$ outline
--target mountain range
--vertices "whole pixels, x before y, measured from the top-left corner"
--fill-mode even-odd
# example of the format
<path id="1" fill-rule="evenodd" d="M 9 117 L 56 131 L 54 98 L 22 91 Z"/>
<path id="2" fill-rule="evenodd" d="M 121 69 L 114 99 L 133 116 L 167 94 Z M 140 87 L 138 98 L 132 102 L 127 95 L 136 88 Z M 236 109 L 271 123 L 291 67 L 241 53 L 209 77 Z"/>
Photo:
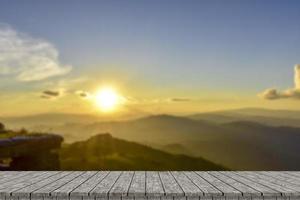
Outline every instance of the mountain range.
<path id="1" fill-rule="evenodd" d="M 53 125 L 39 123 L 38 116 L 35 120 L 34 126 L 28 126 L 29 130 L 43 132 L 52 132 L 63 135 L 67 143 L 70 143 L 85 140 L 99 133 L 109 132 L 115 138 L 136 142 L 145 145 L 175 154 L 184 154 L 189 156 L 200 157 L 221 165 L 231 169 L 240 170 L 295 170 L 300 168 L 300 130 L 298 121 L 300 121 L 300 111 L 285 111 L 258 109 L 240 109 L 238 110 L 223 111 L 185 116 L 157 115 L 144 117 L 125 121 L 111 121 L 91 120 L 88 118 L 87 122 L 79 122 L 70 120 L 66 122 L 62 120 Z M 11 119 L 11 123 L 15 122 Z"/>

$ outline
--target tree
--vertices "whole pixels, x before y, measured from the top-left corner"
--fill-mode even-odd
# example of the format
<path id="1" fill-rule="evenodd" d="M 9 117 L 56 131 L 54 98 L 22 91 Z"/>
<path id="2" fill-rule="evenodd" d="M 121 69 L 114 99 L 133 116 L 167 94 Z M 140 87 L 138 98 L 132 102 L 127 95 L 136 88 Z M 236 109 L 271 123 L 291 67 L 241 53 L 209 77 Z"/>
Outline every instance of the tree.
<path id="1" fill-rule="evenodd" d="M 0 122 L 0 133 L 5 132 L 5 128 L 4 124 Z"/>
<path id="2" fill-rule="evenodd" d="M 22 128 L 19 132 L 21 135 L 28 134 L 28 131 L 24 128 Z"/>

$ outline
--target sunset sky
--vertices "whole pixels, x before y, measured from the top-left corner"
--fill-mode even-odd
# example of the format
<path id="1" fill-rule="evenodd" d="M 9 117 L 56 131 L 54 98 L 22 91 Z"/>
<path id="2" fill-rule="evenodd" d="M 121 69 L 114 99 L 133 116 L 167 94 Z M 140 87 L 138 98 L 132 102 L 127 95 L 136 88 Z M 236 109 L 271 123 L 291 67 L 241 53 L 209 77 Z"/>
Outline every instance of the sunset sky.
<path id="1" fill-rule="evenodd" d="M 56 0 L 52 1 L 34 1 L 0 0 L 0 116 L 24 115 L 49 112 L 114 114 L 159 113 L 187 113 L 246 107 L 261 107 L 277 109 L 300 109 L 300 67 L 296 67 L 300 62 L 300 1 L 252 0 L 217 0 L 189 0 L 185 1 L 179 0 L 166 1 L 156 0 L 101 1 L 97 0 L 77 1 Z M 108 103 L 114 109 L 100 109 L 105 104 L 106 108 Z M 111 100 L 116 101 L 112 106 Z"/>

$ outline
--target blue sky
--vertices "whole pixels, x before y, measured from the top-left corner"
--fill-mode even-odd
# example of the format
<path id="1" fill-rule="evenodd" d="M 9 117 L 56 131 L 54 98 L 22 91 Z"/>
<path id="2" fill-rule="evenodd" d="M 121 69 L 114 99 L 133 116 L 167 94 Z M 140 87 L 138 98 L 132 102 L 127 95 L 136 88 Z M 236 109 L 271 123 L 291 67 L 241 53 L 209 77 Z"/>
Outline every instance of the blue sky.
<path id="1" fill-rule="evenodd" d="M 256 94 L 266 88 L 275 87 L 283 89 L 293 86 L 293 66 L 300 62 L 300 1 L 294 0 L 281 1 L 271 0 L 243 0 L 177 1 L 139 0 L 117 1 L 57 1 L 30 1 L 0 0 L 0 22 L 9 25 L 19 32 L 25 33 L 34 38 L 42 38 L 55 46 L 59 53 L 61 62 L 74 66 L 69 75 L 74 77 L 84 74 L 106 73 L 111 75 L 118 72 L 121 77 L 123 72 L 129 74 L 132 82 L 141 79 L 154 87 L 164 87 L 170 90 L 177 87 L 185 89 L 200 89 L 217 92 L 231 92 L 256 98 Z"/>

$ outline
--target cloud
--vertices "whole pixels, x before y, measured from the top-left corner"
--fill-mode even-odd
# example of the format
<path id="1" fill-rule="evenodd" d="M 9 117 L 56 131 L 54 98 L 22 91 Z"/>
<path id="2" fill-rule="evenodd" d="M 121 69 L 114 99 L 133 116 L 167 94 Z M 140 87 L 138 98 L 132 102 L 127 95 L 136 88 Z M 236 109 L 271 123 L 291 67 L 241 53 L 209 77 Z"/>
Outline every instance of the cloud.
<path id="1" fill-rule="evenodd" d="M 171 101 L 176 102 L 184 102 L 191 101 L 191 99 L 187 98 L 172 98 Z"/>
<path id="2" fill-rule="evenodd" d="M 45 95 L 52 96 L 56 97 L 60 95 L 60 93 L 61 92 L 57 91 L 45 90 L 47 91 L 43 91 L 44 96 Z"/>
<path id="3" fill-rule="evenodd" d="M 52 99 L 60 97 L 62 94 L 62 92 L 58 91 L 50 90 L 46 90 L 44 91 L 43 91 L 41 96 L 39 97 L 46 99 Z"/>
<path id="4" fill-rule="evenodd" d="M 295 65 L 295 69 L 294 67 L 295 73 L 295 78 L 294 76 L 295 85 L 296 89 L 300 89 L 300 64 Z"/>
<path id="5" fill-rule="evenodd" d="M 89 98 L 91 96 L 89 92 L 84 91 L 80 90 L 76 91 L 75 94 L 77 94 L 79 97 L 84 98 Z"/>
<path id="6" fill-rule="evenodd" d="M 60 63 L 58 50 L 49 42 L 41 39 L 37 39 L 19 32 L 8 26 L 0 25 L 0 75 L 9 75 L 15 78 L 19 81 L 37 81 L 47 79 L 47 78 L 66 74 L 71 71 L 72 67 L 68 65 L 64 65 Z"/>
<path id="7" fill-rule="evenodd" d="M 300 66 L 298 63 L 296 66 L 295 64 L 294 71 L 295 75 L 294 76 L 294 81 L 295 85 L 294 88 L 287 89 L 284 91 L 279 91 L 276 89 L 275 88 L 267 89 L 263 92 L 257 95 L 260 97 L 264 99 L 270 100 L 285 99 L 287 98 L 300 99 Z"/>

